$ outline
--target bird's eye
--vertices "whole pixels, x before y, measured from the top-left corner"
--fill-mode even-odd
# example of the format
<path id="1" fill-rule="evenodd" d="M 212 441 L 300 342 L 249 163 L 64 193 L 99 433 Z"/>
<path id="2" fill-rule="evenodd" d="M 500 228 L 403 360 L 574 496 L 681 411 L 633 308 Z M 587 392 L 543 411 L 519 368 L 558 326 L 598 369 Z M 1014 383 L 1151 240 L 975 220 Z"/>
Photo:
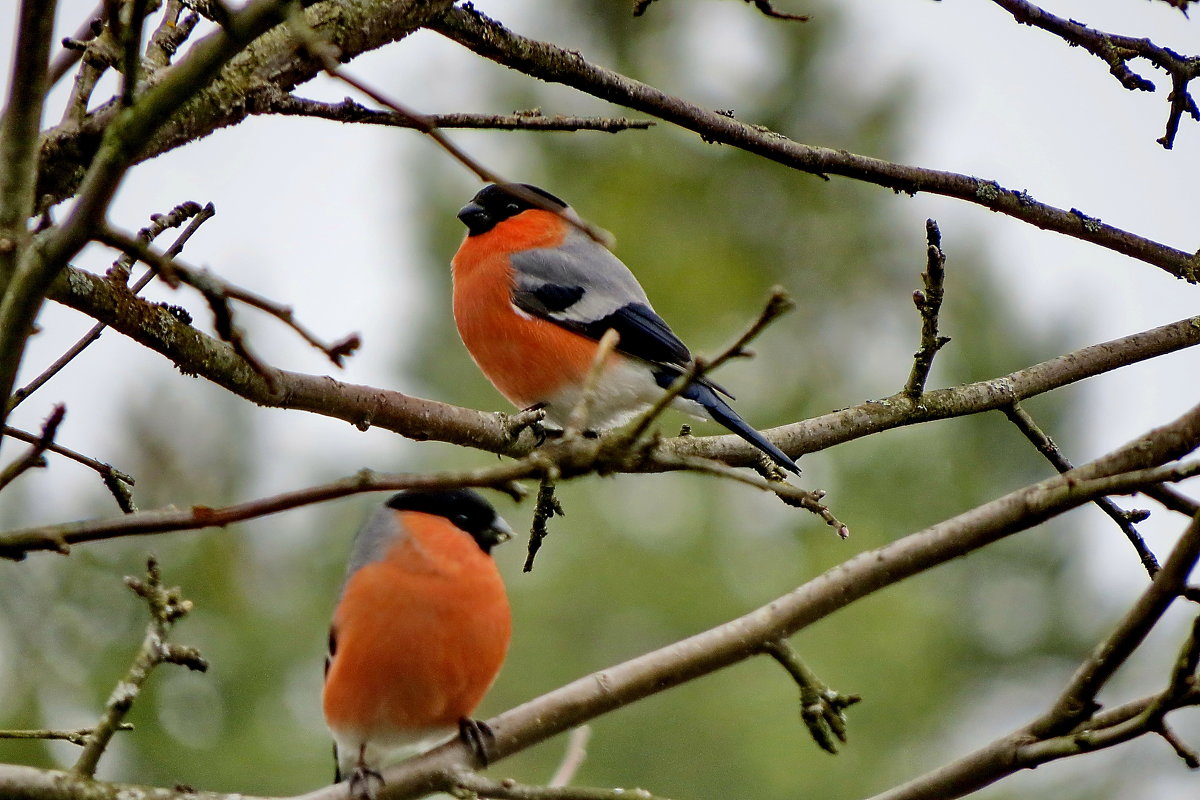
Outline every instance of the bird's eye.
<path id="1" fill-rule="evenodd" d="M 468 515 L 460 513 L 461 514 L 456 514 L 453 518 L 454 523 L 461 527 L 465 526 L 469 521 Z"/>
<path id="2" fill-rule="evenodd" d="M 520 212 L 521 208 L 519 204 L 514 202 L 508 202 L 505 206 L 505 211 L 507 215 L 514 215 Z"/>

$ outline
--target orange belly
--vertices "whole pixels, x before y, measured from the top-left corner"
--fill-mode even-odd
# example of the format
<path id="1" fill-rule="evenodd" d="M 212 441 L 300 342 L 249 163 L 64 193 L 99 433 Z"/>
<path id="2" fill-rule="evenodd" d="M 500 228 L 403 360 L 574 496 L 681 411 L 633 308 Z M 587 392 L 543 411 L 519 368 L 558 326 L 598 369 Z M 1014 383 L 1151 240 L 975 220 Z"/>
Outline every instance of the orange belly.
<path id="1" fill-rule="evenodd" d="M 453 311 L 460 336 L 475 362 L 493 385 L 518 408 L 549 400 L 564 387 L 581 384 L 589 372 L 597 346 L 596 342 L 550 322 L 519 313 L 512 304 L 513 279 L 507 257 L 482 247 L 475 247 L 469 239 L 455 257 Z"/>
<path id="2" fill-rule="evenodd" d="M 365 739 L 384 738 L 401 731 L 451 726 L 474 711 L 498 672 L 506 654 L 511 628 L 510 612 L 501 578 L 492 561 L 462 532 L 455 532 L 466 547 L 460 552 L 469 569 L 413 568 L 412 559 L 385 559 L 360 568 L 348 581 L 334 621 L 337 637 L 336 650 L 325 685 L 323 705 L 330 728 L 355 733 Z M 410 540 L 397 545 L 397 549 L 419 547 Z"/>

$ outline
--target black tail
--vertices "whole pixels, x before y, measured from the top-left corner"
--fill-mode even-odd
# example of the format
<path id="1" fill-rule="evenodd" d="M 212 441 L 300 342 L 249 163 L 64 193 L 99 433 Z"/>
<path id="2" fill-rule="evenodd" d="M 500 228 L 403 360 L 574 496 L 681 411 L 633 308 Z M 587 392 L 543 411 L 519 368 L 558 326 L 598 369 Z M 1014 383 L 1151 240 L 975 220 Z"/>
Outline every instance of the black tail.
<path id="1" fill-rule="evenodd" d="M 698 403 L 707 410 L 714 420 L 768 455 L 780 466 L 798 475 L 801 471 L 794 461 L 747 423 L 709 386 L 704 383 L 692 383 L 680 395 Z"/>

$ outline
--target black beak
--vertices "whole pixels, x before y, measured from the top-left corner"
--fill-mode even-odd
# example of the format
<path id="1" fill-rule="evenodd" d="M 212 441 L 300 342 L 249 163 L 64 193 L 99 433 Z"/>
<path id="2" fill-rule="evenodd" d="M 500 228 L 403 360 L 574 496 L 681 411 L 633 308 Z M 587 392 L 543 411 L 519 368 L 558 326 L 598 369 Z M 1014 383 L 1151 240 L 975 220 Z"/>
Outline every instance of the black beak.
<path id="1" fill-rule="evenodd" d="M 480 205 L 474 202 L 470 202 L 459 210 L 457 217 L 467 226 L 470 236 L 485 233 L 494 226 L 489 213 Z"/>

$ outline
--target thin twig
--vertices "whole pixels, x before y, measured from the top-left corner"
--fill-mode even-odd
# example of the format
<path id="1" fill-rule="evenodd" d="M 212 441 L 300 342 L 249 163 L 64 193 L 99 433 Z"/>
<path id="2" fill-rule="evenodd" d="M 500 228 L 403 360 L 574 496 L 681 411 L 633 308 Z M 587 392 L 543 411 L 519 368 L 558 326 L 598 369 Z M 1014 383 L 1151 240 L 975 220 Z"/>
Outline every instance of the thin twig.
<path id="1" fill-rule="evenodd" d="M 693 456 L 668 455 L 660 457 L 664 462 L 680 468 L 721 477 L 755 487 L 774 494 L 787 505 L 804 509 L 818 516 L 843 539 L 849 538 L 850 529 L 836 517 L 828 507 L 821 502 L 826 495 L 824 490 L 807 490 L 785 481 L 749 474 L 721 462 Z"/>
<path id="2" fill-rule="evenodd" d="M 73 730 L 0 730 L 0 739 L 19 740 L 63 740 L 79 746 L 83 746 L 88 736 L 93 735 L 94 729 L 90 728 L 82 728 Z M 117 726 L 116 731 L 124 731 L 131 730 L 135 727 L 131 723 L 123 722 Z"/>
<path id="3" fill-rule="evenodd" d="M 698 381 L 706 374 L 719 367 L 732 358 L 747 357 L 749 353 L 746 347 L 773 322 L 796 306 L 783 288 L 776 286 L 772 290 L 758 317 L 726 348 L 710 361 L 697 357 L 679 375 L 651 407 L 642 412 L 619 436 L 633 446 L 639 441 L 650 426 L 688 386 Z"/>
<path id="4" fill-rule="evenodd" d="M 439 130 L 435 120 L 401 104 L 357 78 L 343 71 L 338 61 L 337 48 L 321 38 L 308 24 L 299 6 L 294 4 L 289 7 L 287 21 L 293 33 L 310 53 L 320 61 L 325 72 L 331 77 L 349 85 L 411 122 L 411 126 L 430 138 L 453 158 L 485 182 L 503 185 L 504 190 L 536 207 L 558 215 L 598 243 L 606 247 L 611 247 L 611 235 L 574 215 L 566 214 L 539 194 L 504 179 L 497 173 L 486 167 L 452 142 Z"/>
<path id="5" fill-rule="evenodd" d="M 199 291 L 209 304 L 214 316 L 214 325 L 221 338 L 234 346 L 242 357 L 253 364 L 259 364 L 259 371 L 265 378 L 269 374 L 257 359 L 249 354 L 241 330 L 233 323 L 233 313 L 228 301 L 236 300 L 258 309 L 280 320 L 314 348 L 324 353 L 335 366 L 342 367 L 344 358 L 354 353 L 362 343 L 358 334 L 351 334 L 332 344 L 325 344 L 296 319 L 292 308 L 275 302 L 250 291 L 228 283 L 205 270 L 193 268 L 154 250 L 144 243 L 122 232 L 105 227 L 95 235 L 97 240 L 131 255 L 156 270 L 161 277 L 171 285 L 185 283 Z"/>
<path id="6" fill-rule="evenodd" d="M 507 114 L 446 113 L 426 115 L 426 119 L 437 128 L 548 131 L 594 131 L 614 133 L 631 129 L 647 129 L 655 124 L 653 120 L 638 120 L 626 118 L 586 117 L 563 115 L 545 115 L 539 110 Z M 268 114 L 311 117 L 346 123 L 368 124 L 421 130 L 411 115 L 368 108 L 347 98 L 339 103 L 330 103 L 296 97 L 280 90 L 257 99 L 251 111 L 255 114 Z"/>
<path id="7" fill-rule="evenodd" d="M 92 12 L 88 14 L 75 32 L 64 40 L 64 48 L 50 64 L 48 79 L 50 87 L 58 83 L 71 69 L 82 58 L 83 52 L 82 48 L 65 46 L 67 42 L 76 43 L 86 42 L 98 35 L 103 23 L 104 2 L 100 1 Z"/>
<path id="8" fill-rule="evenodd" d="M 1175 546 L 1167 560 L 1135 604 L 1123 617 L 1109 636 L 1076 671 L 1070 683 L 1048 712 L 1028 727 L 1039 738 L 1062 734 L 1096 711 L 1095 697 L 1115 672 L 1141 643 L 1172 603 L 1186 589 L 1188 576 L 1200 556 L 1200 516 L 1194 519 Z"/>
<path id="9" fill-rule="evenodd" d="M 926 219 L 927 243 L 927 266 L 921 276 L 925 289 L 913 292 L 913 300 L 921 316 L 922 323 L 919 348 L 914 355 L 914 362 L 907 382 L 903 391 L 906 396 L 916 400 L 923 393 L 933 361 L 938 351 L 950 341 L 950 337 L 940 336 L 938 332 L 939 311 L 944 297 L 945 255 L 941 248 L 941 234 L 935 219 Z"/>
<path id="10" fill-rule="evenodd" d="M 569 439 L 580 435 L 587 430 L 594 396 L 602 375 L 607 367 L 610 357 L 619 345 L 620 335 L 614 328 L 607 329 L 599 340 L 577 401 L 567 416 L 562 434 L 564 439 Z"/>
<path id="11" fill-rule="evenodd" d="M 129 0 L 128 5 L 130 12 L 129 24 L 124 31 L 122 66 L 123 80 L 120 95 L 120 102 L 123 108 L 133 105 L 141 66 L 142 40 L 146 16 L 148 12 L 149 0 Z"/>
<path id="12" fill-rule="evenodd" d="M 1026 0 L 992 0 L 1010 13 L 1017 22 L 1037 27 L 1058 36 L 1071 45 L 1082 47 L 1108 64 L 1110 73 L 1128 90 L 1152 91 L 1156 89 L 1152 82 L 1133 72 L 1127 63 L 1134 58 L 1143 58 L 1169 75 L 1172 82 L 1170 110 L 1164 136 L 1157 140 L 1166 150 L 1172 148 L 1182 114 L 1186 112 L 1200 122 L 1200 112 L 1188 91 L 1188 83 L 1200 75 L 1200 57 L 1186 57 L 1168 48 L 1155 45 L 1150 39 L 1118 35 L 1094 29 L 1073 20 L 1059 17 Z"/>
<path id="13" fill-rule="evenodd" d="M 565 752 L 562 760 L 548 784 L 549 787 L 560 787 L 569 785 L 587 758 L 587 746 L 592 734 L 591 725 L 582 725 L 570 731 Z"/>
<path id="14" fill-rule="evenodd" d="M 102 718 L 86 739 L 83 751 L 71 771 L 75 776 L 87 778 L 94 775 L 98 762 L 112 737 L 139 694 L 143 685 L 155 668 L 162 663 L 175 663 L 196 671 L 206 672 L 208 665 L 196 649 L 167 643 L 167 636 L 174 624 L 191 610 L 192 602 L 183 598 L 178 587 L 166 588 L 161 581 L 161 575 L 156 559 L 151 555 L 147 560 L 147 571 L 144 579 L 126 577 L 125 584 L 147 603 L 151 616 L 142 645 L 126 674 L 117 684 L 109 698 Z"/>
<path id="15" fill-rule="evenodd" d="M 157 214 L 151 217 L 151 224 L 138 232 L 138 239 L 147 242 L 152 241 L 166 229 L 177 227 L 190 217 L 191 222 L 164 253 L 170 259 L 182 252 L 186 243 L 205 221 L 216 214 L 212 202 L 202 206 L 189 200 L 177 206 L 166 214 Z M 15 391 L 9 403 L 10 411 L 47 382 L 100 337 L 107 325 L 103 323 L 97 323 L 49 367 L 23 387 Z M 114 277 L 122 272 L 127 275 L 134 259 L 127 254 L 122 254 L 109 273 L 109 277 Z M 158 274 L 151 268 L 131 288 L 131 292 L 137 294 Z"/>
<path id="16" fill-rule="evenodd" d="M 511 779 L 495 780 L 482 776 L 472 770 L 463 770 L 457 773 L 453 782 L 456 789 L 469 793 L 471 797 L 492 800 L 669 800 L 640 788 L 602 788 L 559 786 L 536 786 L 520 784 Z"/>
<path id="17" fill-rule="evenodd" d="M 4 488 L 21 474 L 30 469 L 45 466 L 43 455 L 53 444 L 57 430 L 65 415 L 65 405 L 59 404 L 54 406 L 50 415 L 43 424 L 41 434 L 24 455 L 13 461 L 0 472 L 0 491 Z"/>
<path id="18" fill-rule="evenodd" d="M 1061 474 L 1074 468 L 1070 461 L 1063 455 L 1055 443 L 1038 425 L 1018 402 L 1004 409 L 1005 415 L 1050 463 Z M 1151 578 L 1157 574 L 1159 567 L 1156 557 L 1146 544 L 1144 539 L 1134 525 L 1134 518 L 1145 519 L 1149 512 L 1125 511 L 1109 498 L 1103 497 L 1094 501 L 1119 527 L 1134 548 L 1142 564 Z"/>
<path id="19" fill-rule="evenodd" d="M 526 559 L 522 571 L 527 573 L 531 572 L 535 558 L 548 534 L 547 524 L 549 519 L 555 516 L 565 516 L 565 512 L 561 504 L 555 495 L 556 478 L 551 474 L 544 475 L 540 483 L 532 521 Z"/>
<path id="20" fill-rule="evenodd" d="M 88 467 L 103 476 L 112 476 L 131 485 L 135 485 L 135 479 L 126 473 L 117 469 L 111 465 L 52 442 L 47 446 L 46 450 L 65 457 Z M 41 437 L 6 425 L 3 434 L 31 444 L 37 443 Z"/>

